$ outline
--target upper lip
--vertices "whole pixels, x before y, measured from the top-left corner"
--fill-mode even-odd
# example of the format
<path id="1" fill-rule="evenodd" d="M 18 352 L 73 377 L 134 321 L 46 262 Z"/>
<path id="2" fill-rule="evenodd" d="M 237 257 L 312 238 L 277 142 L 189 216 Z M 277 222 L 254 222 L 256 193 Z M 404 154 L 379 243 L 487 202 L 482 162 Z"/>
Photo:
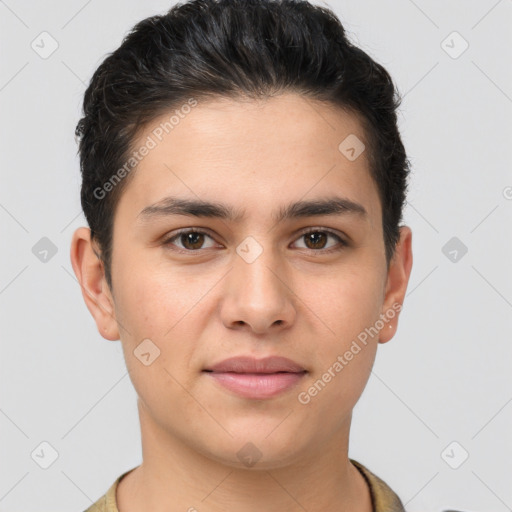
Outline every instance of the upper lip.
<path id="1" fill-rule="evenodd" d="M 226 359 L 216 364 L 205 369 L 205 371 L 220 372 L 251 373 L 274 373 L 281 372 L 298 373 L 307 371 L 301 365 L 285 357 L 272 356 L 259 359 L 249 356 L 240 356 Z"/>

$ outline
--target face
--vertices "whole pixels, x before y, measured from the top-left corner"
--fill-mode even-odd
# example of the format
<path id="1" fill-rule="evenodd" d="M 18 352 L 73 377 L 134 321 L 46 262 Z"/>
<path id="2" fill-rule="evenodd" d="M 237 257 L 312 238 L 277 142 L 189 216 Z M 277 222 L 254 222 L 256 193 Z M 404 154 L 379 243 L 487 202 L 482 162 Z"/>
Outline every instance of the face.
<path id="1" fill-rule="evenodd" d="M 393 337 L 410 270 L 410 230 L 404 227 L 395 262 L 386 266 L 380 202 L 364 150 L 358 157 L 338 147 L 349 136 L 365 141 L 363 130 L 353 114 L 291 94 L 261 101 L 238 102 L 225 99 L 199 103 L 166 134 L 157 128 L 173 114 L 169 112 L 150 123 L 133 146 L 140 149 L 150 138 L 156 142 L 139 163 L 121 197 L 115 214 L 112 261 L 112 293 L 91 280 L 88 305 L 104 338 L 120 338 L 128 370 L 139 399 L 141 422 L 173 443 L 178 442 L 214 460 L 240 467 L 243 454 L 260 457 L 259 467 L 274 467 L 298 461 L 318 452 L 323 445 L 347 441 L 352 410 L 368 380 L 378 344 Z M 236 355 L 259 359 L 275 356 L 291 359 L 298 368 L 262 377 L 255 371 L 236 376 L 222 371 L 205 371 Z M 180 201 L 212 203 L 201 207 Z M 73 260 L 78 274 L 80 256 Z M 74 254 L 79 254 L 77 233 Z"/>

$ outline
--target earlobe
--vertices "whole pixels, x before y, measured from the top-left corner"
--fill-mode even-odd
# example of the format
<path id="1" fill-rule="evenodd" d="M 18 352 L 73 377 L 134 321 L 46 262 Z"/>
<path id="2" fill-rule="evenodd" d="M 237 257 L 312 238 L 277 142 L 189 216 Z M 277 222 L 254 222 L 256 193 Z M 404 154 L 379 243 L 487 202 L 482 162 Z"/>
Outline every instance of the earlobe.
<path id="1" fill-rule="evenodd" d="M 402 308 L 412 268 L 413 259 L 412 252 L 412 230 L 407 226 L 400 227 L 400 236 L 393 259 L 390 263 L 387 275 L 387 280 L 382 312 L 387 321 L 385 325 L 379 334 L 379 343 L 385 343 L 393 337 L 397 330 L 399 314 Z"/>
<path id="2" fill-rule="evenodd" d="M 74 232 L 71 244 L 70 255 L 71 262 L 74 272 L 81 287 L 83 297 L 87 307 L 95 321 L 99 332 L 103 338 L 113 341 L 120 339 L 115 313 L 113 298 L 105 278 L 103 264 L 95 252 L 90 236 L 90 228 L 80 227 Z"/>

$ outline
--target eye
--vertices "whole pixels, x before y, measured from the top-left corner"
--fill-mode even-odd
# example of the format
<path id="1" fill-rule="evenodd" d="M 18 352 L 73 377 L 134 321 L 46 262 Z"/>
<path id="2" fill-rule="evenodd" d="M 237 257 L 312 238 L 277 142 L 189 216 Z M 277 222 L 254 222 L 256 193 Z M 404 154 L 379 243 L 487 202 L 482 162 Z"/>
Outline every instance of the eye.
<path id="1" fill-rule="evenodd" d="M 340 236 L 329 230 L 318 228 L 314 228 L 302 233 L 298 240 L 304 239 L 306 246 L 305 248 L 316 252 L 322 251 L 323 253 L 327 253 L 343 249 L 344 247 L 348 245 Z M 337 240 L 339 244 L 335 244 L 327 248 L 325 247 L 329 237 Z"/>
<path id="2" fill-rule="evenodd" d="M 209 246 L 205 246 L 205 237 L 213 241 L 213 237 L 206 232 L 195 228 L 185 228 L 175 233 L 163 241 L 163 246 L 175 246 L 171 249 L 184 253 L 196 252 L 200 250 L 214 247 L 214 243 Z M 328 253 L 341 250 L 348 245 L 341 237 L 332 231 L 320 228 L 313 228 L 301 234 L 298 240 L 304 239 L 305 243 L 305 249 L 316 252 Z M 325 247 L 329 238 L 336 240 L 338 243 L 333 244 L 329 247 Z"/>
<path id="3" fill-rule="evenodd" d="M 167 246 L 170 245 L 176 245 L 174 241 L 178 240 L 183 246 L 177 246 L 180 252 L 192 252 L 206 248 L 203 246 L 205 237 L 213 239 L 209 234 L 203 231 L 191 228 L 187 228 L 179 231 L 172 236 L 163 241 L 163 245 Z"/>

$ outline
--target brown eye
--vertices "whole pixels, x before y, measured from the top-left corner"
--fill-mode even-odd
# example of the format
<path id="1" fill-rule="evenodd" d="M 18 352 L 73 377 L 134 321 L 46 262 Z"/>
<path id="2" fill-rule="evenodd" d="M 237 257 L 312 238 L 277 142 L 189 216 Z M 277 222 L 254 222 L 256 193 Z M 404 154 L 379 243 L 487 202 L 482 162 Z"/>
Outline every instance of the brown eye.
<path id="1" fill-rule="evenodd" d="M 340 236 L 328 230 L 315 229 L 301 234 L 298 240 L 304 240 L 305 248 L 311 250 L 311 251 L 327 253 L 333 251 L 340 250 L 348 245 Z M 334 239 L 339 243 L 331 244 L 331 246 L 327 246 L 329 238 Z"/>
<path id="2" fill-rule="evenodd" d="M 180 236 L 180 240 L 186 249 L 197 249 L 201 248 L 201 247 L 204 242 L 204 234 L 195 232 L 191 232 L 193 233 L 189 233 L 178 235 Z"/>
<path id="3" fill-rule="evenodd" d="M 193 252 L 204 248 L 205 239 L 208 238 L 213 240 L 211 236 L 204 232 L 199 230 L 185 229 L 166 239 L 163 243 L 164 246 L 176 246 L 178 251 L 187 252 Z"/>
<path id="4" fill-rule="evenodd" d="M 327 242 L 328 236 L 323 232 L 311 232 L 303 235 L 307 246 L 311 249 L 321 249 L 325 248 L 326 240 Z"/>

